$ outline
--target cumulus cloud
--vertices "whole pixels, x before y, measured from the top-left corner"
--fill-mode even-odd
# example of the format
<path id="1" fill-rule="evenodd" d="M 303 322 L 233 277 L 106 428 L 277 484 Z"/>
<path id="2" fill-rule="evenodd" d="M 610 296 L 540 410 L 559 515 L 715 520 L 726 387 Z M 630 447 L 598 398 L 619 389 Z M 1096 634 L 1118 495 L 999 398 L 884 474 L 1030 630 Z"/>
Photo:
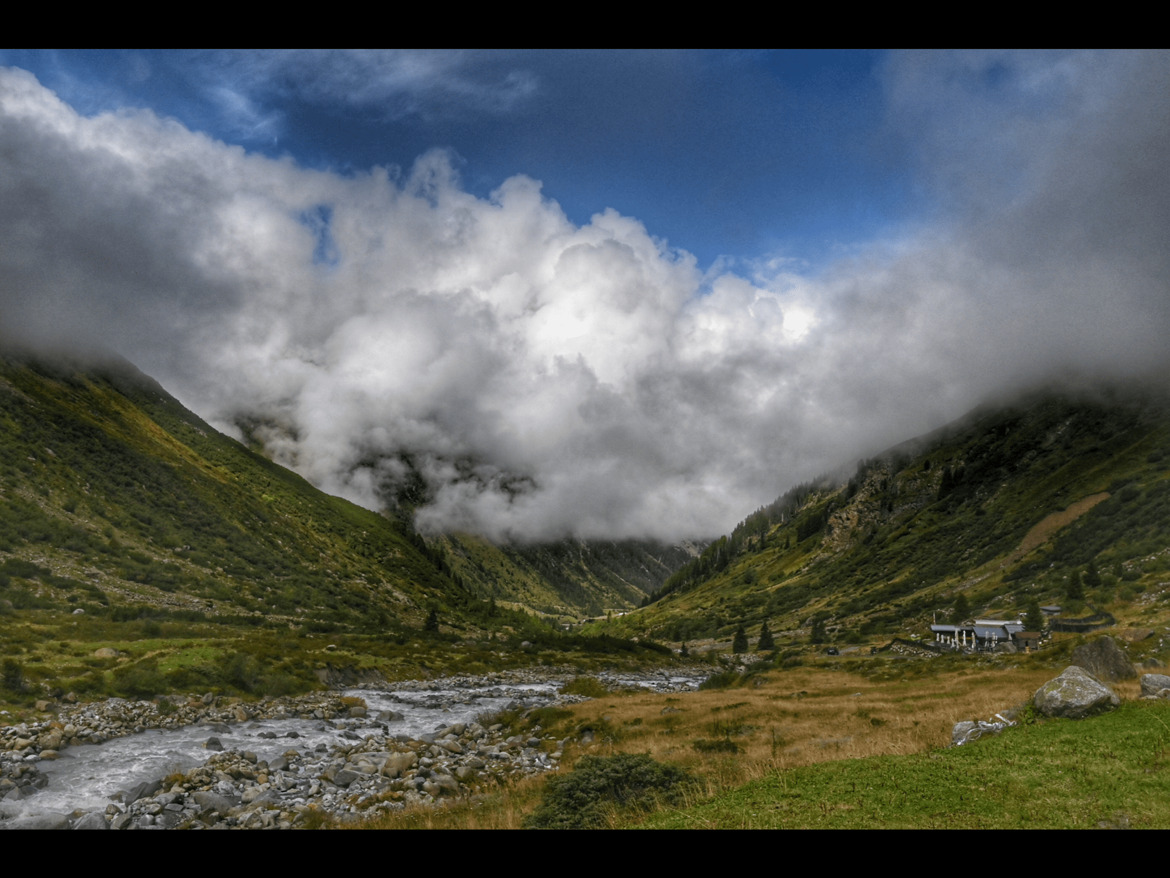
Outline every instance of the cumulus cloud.
<path id="1" fill-rule="evenodd" d="M 1108 53 L 1049 57 L 945 54 L 894 58 L 885 71 L 891 127 L 919 137 L 923 177 L 940 193 L 933 222 L 809 276 L 782 257 L 701 272 L 690 255 L 657 238 L 638 221 L 606 209 L 579 226 L 532 179 L 515 175 L 485 199 L 465 192 L 448 154 L 428 152 L 403 176 L 382 169 L 342 176 L 248 153 L 142 111 L 82 117 L 21 70 L 0 70 L 0 303 L 5 334 L 61 342 L 95 341 L 118 349 L 218 426 L 252 424 L 274 455 L 325 489 L 380 509 L 416 474 L 429 497 L 416 519 L 426 529 L 458 528 L 510 539 L 647 536 L 668 539 L 716 535 L 796 481 L 938 425 L 996 390 L 1074 371 L 1118 377 L 1144 376 L 1166 367 L 1170 304 L 1165 288 L 1168 190 L 1160 163 L 1167 150 L 1168 56 Z"/>

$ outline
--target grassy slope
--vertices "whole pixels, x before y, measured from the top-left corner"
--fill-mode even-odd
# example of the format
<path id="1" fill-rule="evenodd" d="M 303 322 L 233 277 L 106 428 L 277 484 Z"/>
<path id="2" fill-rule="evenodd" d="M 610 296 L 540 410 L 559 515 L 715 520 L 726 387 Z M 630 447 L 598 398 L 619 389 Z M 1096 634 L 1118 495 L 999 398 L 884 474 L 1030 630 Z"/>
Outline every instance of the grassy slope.
<path id="1" fill-rule="evenodd" d="M 810 485 L 746 520 L 733 534 L 709 548 L 703 559 L 673 576 L 653 605 L 609 624 L 606 630 L 676 640 L 729 637 L 740 622 L 755 630 L 767 619 L 772 630 L 804 636 L 813 617 L 825 619 L 838 639 L 869 642 L 894 634 L 923 633 L 936 611 L 947 616 L 959 592 L 966 594 L 973 614 L 1010 614 L 1021 610 L 1028 597 L 1063 605 L 1070 576 L 1094 562 L 1104 582 L 1087 593 L 1088 606 L 1106 609 L 1137 624 L 1152 625 L 1166 618 L 1170 535 L 1170 414 L 1164 401 L 1117 398 L 1106 401 L 1037 394 L 1008 407 L 983 410 L 931 436 L 860 464 L 853 480 Z M 1059 527 L 1052 515 L 1104 492 L 1108 497 Z M 1030 532 L 1042 536 L 1036 545 L 1024 544 Z"/>
<path id="2" fill-rule="evenodd" d="M 650 828 L 1097 828 L 1170 828 L 1170 704 L 1163 702 L 1128 703 L 1112 714 L 1081 721 L 1054 721 L 1008 729 L 1002 735 L 953 749 L 824 763 L 772 774 L 694 806 L 653 815 L 644 825 Z"/>
<path id="3" fill-rule="evenodd" d="M 100 366 L 41 362 L 9 354 L 0 358 L 0 640 L 4 645 L 0 704 L 26 709 L 38 696 L 73 691 L 86 698 L 112 694 L 147 696 L 168 690 L 279 693 L 316 687 L 323 678 L 339 683 L 372 668 L 388 676 L 409 677 L 459 670 L 475 672 L 536 663 L 556 664 L 588 652 L 619 664 L 655 658 L 629 644 L 555 638 L 527 615 L 479 599 L 456 582 L 438 552 L 391 520 L 317 490 L 300 478 L 213 430 L 127 363 L 110 361 Z M 439 630 L 423 630 L 433 610 Z"/>
<path id="4" fill-rule="evenodd" d="M 427 601 L 441 599 L 453 589 L 450 582 L 412 539 L 383 517 L 313 489 L 307 482 L 222 436 L 185 409 L 154 383 L 123 363 L 95 372 L 8 361 L 0 378 L 0 416 L 4 439 L 0 446 L 0 551 L 76 578 L 72 603 L 94 609 L 116 598 L 118 602 L 232 613 L 261 613 L 296 623 L 353 620 L 355 611 L 384 613 L 387 624 L 421 625 Z"/>
<path id="5" fill-rule="evenodd" d="M 560 620 L 575 621 L 584 616 L 599 616 L 610 610 L 627 610 L 663 584 L 667 577 L 692 557 L 685 548 L 642 541 L 607 542 L 566 540 L 536 545 L 498 546 L 475 536 L 459 534 L 434 539 L 431 544 L 441 548 L 450 567 L 472 593 L 504 603 L 525 607 Z"/>

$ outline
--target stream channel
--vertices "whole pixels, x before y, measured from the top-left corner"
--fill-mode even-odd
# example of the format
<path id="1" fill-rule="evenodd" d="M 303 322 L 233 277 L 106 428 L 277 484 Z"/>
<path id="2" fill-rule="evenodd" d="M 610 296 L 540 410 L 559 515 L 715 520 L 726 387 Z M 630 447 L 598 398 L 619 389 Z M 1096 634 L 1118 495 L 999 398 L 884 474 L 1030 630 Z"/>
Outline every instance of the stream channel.
<path id="1" fill-rule="evenodd" d="M 366 717 L 327 719 L 305 718 L 257 719 L 231 723 L 199 722 L 173 729 L 151 729 L 100 743 L 65 747 L 56 759 L 35 759 L 35 766 L 48 782 L 31 796 L 8 795 L 0 801 L 0 828 L 75 828 L 84 813 L 97 825 L 96 815 L 103 815 L 107 826 L 130 828 L 161 828 L 179 824 L 139 817 L 133 827 L 115 813 L 128 808 L 127 792 L 177 772 L 185 772 L 209 762 L 220 749 L 245 754 L 253 764 L 273 763 L 293 750 L 305 755 L 306 768 L 314 773 L 363 742 L 386 742 L 383 753 L 395 744 L 419 749 L 417 742 L 435 742 L 437 731 L 475 724 L 478 719 L 504 709 L 523 709 L 582 699 L 558 694 L 563 681 L 550 679 L 523 683 L 468 685 L 466 678 L 458 681 L 447 680 L 394 684 L 385 690 L 347 690 L 343 694 L 366 700 Z M 650 675 L 640 678 L 609 679 L 607 683 L 644 686 L 662 691 L 683 691 L 696 688 L 702 678 Z M 307 801 L 326 808 L 337 804 L 338 797 L 328 798 L 334 786 L 317 782 L 300 782 L 301 806 Z M 526 773 L 556 769 L 559 751 L 550 757 L 527 740 L 524 752 Z M 485 756 L 519 762 L 521 753 L 517 745 L 498 742 Z M 286 780 L 282 789 L 298 793 Z M 423 764 L 431 767 L 424 750 Z"/>

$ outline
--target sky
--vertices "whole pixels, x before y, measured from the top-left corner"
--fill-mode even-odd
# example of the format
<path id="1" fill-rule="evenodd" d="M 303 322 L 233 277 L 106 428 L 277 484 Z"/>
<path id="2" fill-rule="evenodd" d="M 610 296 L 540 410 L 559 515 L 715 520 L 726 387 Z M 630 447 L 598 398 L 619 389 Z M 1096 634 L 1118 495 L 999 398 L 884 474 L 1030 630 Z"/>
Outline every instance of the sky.
<path id="1" fill-rule="evenodd" d="M 105 346 L 127 357 L 215 426 L 239 437 L 246 424 L 274 456 L 327 491 L 382 509 L 415 470 L 430 496 L 414 520 L 423 531 L 463 529 L 500 539 L 715 537 L 789 487 L 940 425 L 993 395 L 1057 380 L 1167 382 L 1169 361 L 1170 57 L 1166 52 L 142 52 L 1 50 L 0 55 L 0 336 L 56 347 Z"/>

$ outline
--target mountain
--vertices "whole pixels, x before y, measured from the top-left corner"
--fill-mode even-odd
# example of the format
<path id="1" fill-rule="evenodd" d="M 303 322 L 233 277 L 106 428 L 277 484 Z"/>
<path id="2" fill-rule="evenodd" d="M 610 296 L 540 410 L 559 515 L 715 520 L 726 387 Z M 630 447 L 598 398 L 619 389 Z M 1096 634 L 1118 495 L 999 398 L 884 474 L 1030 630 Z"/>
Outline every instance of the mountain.
<path id="1" fill-rule="evenodd" d="M 771 627 L 803 638 L 814 625 L 836 639 L 857 642 L 874 635 L 925 633 L 933 617 L 951 616 L 957 603 L 975 616 L 1021 614 L 1031 599 L 1064 606 L 1066 616 L 1108 611 L 1143 625 L 1162 620 L 1170 588 L 1170 402 L 1163 393 L 1115 389 L 1098 393 L 1035 391 L 1005 404 L 983 406 L 946 427 L 858 463 L 851 475 L 823 478 L 795 488 L 751 516 L 668 579 L 643 608 L 603 629 L 678 641 L 730 636 L 738 625 Z"/>
<path id="2" fill-rule="evenodd" d="M 483 604 L 458 587 L 436 554 L 418 537 L 386 518 L 315 489 L 304 480 L 212 429 L 129 363 L 105 356 L 97 365 L 8 353 L 0 357 L 0 599 L 17 608 L 59 601 L 90 613 L 119 606 L 124 616 L 134 608 L 196 613 L 210 617 L 253 617 L 298 629 L 395 631 L 421 627 L 432 609 L 440 607 L 449 624 L 472 627 Z"/>
<path id="3" fill-rule="evenodd" d="M 451 534 L 427 540 L 431 545 L 440 548 L 449 567 L 471 593 L 534 610 L 546 616 L 567 620 L 632 608 L 661 586 L 671 574 L 697 554 L 690 545 L 669 545 L 643 540 L 610 541 L 569 539 L 528 545 L 496 545 L 484 539 L 466 534 Z"/>
<path id="4" fill-rule="evenodd" d="M 304 479 L 209 426 L 132 365 L 108 354 L 77 357 L 34 355 L 0 348 L 0 641 L 6 646 L 0 676 L 0 703 L 26 702 L 45 691 L 146 696 L 175 689 L 275 694 L 330 683 L 352 682 L 372 674 L 409 676 L 569 660 L 569 655 L 625 653 L 644 661 L 647 649 L 608 638 L 590 640 L 560 634 L 526 610 L 527 597 L 570 615 L 605 604 L 628 607 L 672 572 L 640 548 L 578 548 L 579 563 L 563 576 L 557 573 L 560 548 L 500 550 L 464 537 L 426 541 L 402 519 L 384 516 L 319 491 Z M 544 585 L 554 580 L 578 593 L 579 607 Z"/>

